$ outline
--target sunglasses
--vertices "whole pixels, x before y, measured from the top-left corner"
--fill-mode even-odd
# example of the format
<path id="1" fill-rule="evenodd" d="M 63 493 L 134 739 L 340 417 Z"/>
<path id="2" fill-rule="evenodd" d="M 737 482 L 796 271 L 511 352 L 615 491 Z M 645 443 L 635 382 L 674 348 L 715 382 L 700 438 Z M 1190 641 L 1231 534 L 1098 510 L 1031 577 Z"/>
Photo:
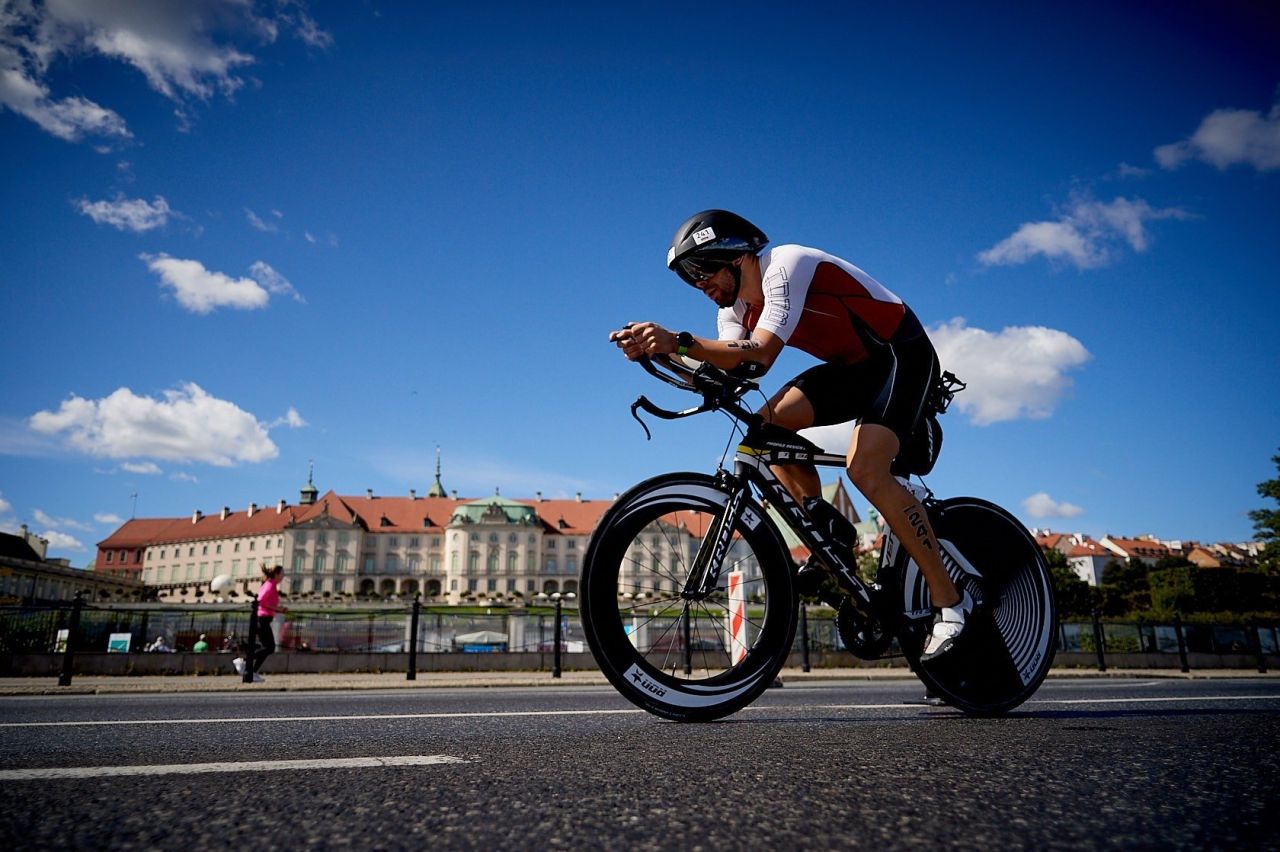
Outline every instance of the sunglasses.
<path id="1" fill-rule="evenodd" d="M 677 265 L 681 273 L 681 277 L 692 285 L 696 285 L 712 277 L 719 271 L 732 265 L 728 262 L 715 260 L 701 259 L 691 257 L 680 260 Z"/>

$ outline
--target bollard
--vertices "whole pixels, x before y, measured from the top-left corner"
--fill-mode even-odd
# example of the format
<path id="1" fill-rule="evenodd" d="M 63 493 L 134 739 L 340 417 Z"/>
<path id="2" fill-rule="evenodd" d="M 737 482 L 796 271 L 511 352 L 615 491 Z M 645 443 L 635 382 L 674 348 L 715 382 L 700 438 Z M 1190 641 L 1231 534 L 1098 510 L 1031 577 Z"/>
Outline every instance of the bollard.
<path id="1" fill-rule="evenodd" d="M 1256 655 L 1258 673 L 1265 674 L 1267 671 L 1265 656 L 1262 646 L 1260 628 L 1259 623 L 1255 620 L 1252 624 L 1252 632 L 1253 644 Z"/>
<path id="2" fill-rule="evenodd" d="M 420 593 L 415 593 L 412 610 L 411 627 L 407 680 L 416 680 L 418 633 L 420 614 Z"/>
<path id="3" fill-rule="evenodd" d="M 561 654 L 562 632 L 562 600 L 557 594 L 555 601 L 555 621 L 553 634 L 554 638 L 554 648 L 552 678 L 561 678 Z"/>
<path id="4" fill-rule="evenodd" d="M 81 612 L 84 604 L 82 592 L 76 592 L 69 624 L 67 640 L 63 655 L 62 668 L 58 681 L 58 686 L 70 686 L 72 681 L 74 654 L 74 648 L 78 635 Z"/>
<path id="5" fill-rule="evenodd" d="M 809 637 L 807 622 L 807 605 L 801 600 L 800 607 L 801 648 L 802 654 L 802 671 L 806 673 L 810 672 Z"/>
<path id="6" fill-rule="evenodd" d="M 1188 662 L 1186 646 L 1180 616 L 1175 614 L 1173 621 L 1178 647 L 1181 669 L 1182 674 L 1190 672 Z"/>
<path id="7" fill-rule="evenodd" d="M 1095 608 L 1092 612 L 1093 629 L 1096 653 L 1098 661 L 1098 669 L 1101 673 L 1107 671 L 1105 659 L 1104 634 L 1099 619 L 1100 614 L 1098 609 Z"/>
<path id="8" fill-rule="evenodd" d="M 253 683 L 253 661 L 256 651 L 256 646 L 258 623 L 258 604 L 256 593 L 250 601 L 251 606 L 247 647 L 244 654 L 245 666 L 242 683 L 249 684 Z"/>

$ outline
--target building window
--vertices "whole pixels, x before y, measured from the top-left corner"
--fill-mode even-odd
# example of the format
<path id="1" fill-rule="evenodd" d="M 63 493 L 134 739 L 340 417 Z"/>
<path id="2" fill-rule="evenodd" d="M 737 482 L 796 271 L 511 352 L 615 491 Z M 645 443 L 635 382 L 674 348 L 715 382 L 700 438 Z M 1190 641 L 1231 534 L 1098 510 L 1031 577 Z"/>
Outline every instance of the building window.
<path id="1" fill-rule="evenodd" d="M 431 546 L 437 548 L 441 546 L 441 538 L 437 536 L 431 539 Z"/>
<path id="2" fill-rule="evenodd" d="M 421 564 L 420 558 L 416 555 L 411 555 L 408 560 L 408 571 L 411 573 L 416 573 L 420 572 Z"/>
<path id="3" fill-rule="evenodd" d="M 497 579 L 488 579 L 486 585 L 486 591 L 492 593 L 496 591 L 497 587 Z"/>
<path id="4" fill-rule="evenodd" d="M 337 536 L 337 543 L 340 545 L 344 545 L 348 543 L 348 532 L 339 532 Z"/>
<path id="5" fill-rule="evenodd" d="M 317 573 L 324 573 L 327 569 L 327 554 L 323 552 L 315 554 L 313 570 Z"/>
<path id="6" fill-rule="evenodd" d="M 375 557 L 371 554 L 366 554 L 364 557 L 364 573 L 369 574 L 374 573 Z"/>
<path id="7" fill-rule="evenodd" d="M 336 559 L 336 569 L 337 573 L 346 573 L 349 569 L 349 558 L 347 553 L 343 552 L 338 552 Z"/>
<path id="8" fill-rule="evenodd" d="M 547 542 L 547 548 L 551 550 L 556 549 L 556 539 L 549 539 Z"/>
<path id="9" fill-rule="evenodd" d="M 292 571 L 295 573 L 301 573 L 304 567 L 305 555 L 302 551 L 295 551 L 293 558 Z"/>
<path id="10" fill-rule="evenodd" d="M 256 540 L 250 540 L 249 543 L 249 549 L 250 551 L 254 551 L 256 547 Z"/>
<path id="11" fill-rule="evenodd" d="M 490 552 L 486 560 L 486 573 L 493 574 L 497 572 L 498 558 L 497 552 Z"/>
<path id="12" fill-rule="evenodd" d="M 512 574 L 516 573 L 517 567 L 518 556 L 516 552 L 512 551 L 508 553 L 507 566 L 507 573 Z"/>
<path id="13" fill-rule="evenodd" d="M 419 537 L 415 536 L 409 538 L 408 547 L 417 549 L 420 545 L 420 541 Z"/>
<path id="14" fill-rule="evenodd" d="M 391 548 L 395 548 L 399 546 L 398 540 L 398 536 L 390 536 L 387 540 L 387 546 Z"/>
<path id="15" fill-rule="evenodd" d="M 578 570 L 577 562 L 576 558 L 572 557 L 566 561 L 566 573 L 571 574 L 577 574 Z"/>
<path id="16" fill-rule="evenodd" d="M 467 581 L 468 591 L 470 592 L 474 592 L 478 590 L 478 580 L 473 578 Z"/>
<path id="17" fill-rule="evenodd" d="M 235 542 L 233 548 L 233 552 L 237 552 L 236 553 L 240 552 L 240 542 L 236 541 L 238 542 Z"/>
<path id="18" fill-rule="evenodd" d="M 429 565 L 430 573 L 437 574 L 440 572 L 440 557 L 434 555 L 429 558 Z"/>
<path id="19" fill-rule="evenodd" d="M 532 552 L 528 554 L 527 561 L 527 569 L 529 573 L 537 573 L 537 554 Z"/>
<path id="20" fill-rule="evenodd" d="M 316 536 L 316 545 L 321 546 L 327 545 L 327 534 L 323 531 L 319 531 Z"/>
<path id="21" fill-rule="evenodd" d="M 469 573 L 475 574 L 478 569 L 479 553 L 473 550 L 469 555 L 469 563 L 468 565 Z"/>
<path id="22" fill-rule="evenodd" d="M 222 552 L 222 545 L 217 543 L 216 547 L 215 552 L 220 555 Z"/>
<path id="23" fill-rule="evenodd" d="M 386 561 L 386 571 L 389 573 L 398 573 L 399 569 L 399 565 L 398 556 L 395 554 L 388 554 Z"/>
<path id="24" fill-rule="evenodd" d="M 576 539 L 569 539 L 567 542 L 567 548 L 571 550 L 576 549 L 577 541 Z"/>
<path id="25" fill-rule="evenodd" d="M 106 551 L 105 554 L 107 563 L 112 563 L 114 560 L 114 552 L 110 551 Z"/>
<path id="26" fill-rule="evenodd" d="M 517 580 L 513 579 L 508 579 L 506 585 L 506 590 L 509 594 L 516 591 Z"/>
<path id="27" fill-rule="evenodd" d="M 546 572 L 554 574 L 557 569 L 556 560 L 554 556 L 550 556 L 546 558 L 545 567 Z"/>

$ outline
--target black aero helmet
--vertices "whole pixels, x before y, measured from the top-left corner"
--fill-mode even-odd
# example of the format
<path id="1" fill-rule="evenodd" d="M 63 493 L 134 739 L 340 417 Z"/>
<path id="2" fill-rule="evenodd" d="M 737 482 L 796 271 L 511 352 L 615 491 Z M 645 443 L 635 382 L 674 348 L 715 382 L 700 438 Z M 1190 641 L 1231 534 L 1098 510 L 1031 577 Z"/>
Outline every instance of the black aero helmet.
<path id="1" fill-rule="evenodd" d="M 689 284 L 695 285 L 717 269 L 726 265 L 744 253 L 757 252 L 768 243 L 768 237 L 749 221 L 729 211 L 713 209 L 700 212 L 686 220 L 676 231 L 667 254 L 667 266 Z"/>

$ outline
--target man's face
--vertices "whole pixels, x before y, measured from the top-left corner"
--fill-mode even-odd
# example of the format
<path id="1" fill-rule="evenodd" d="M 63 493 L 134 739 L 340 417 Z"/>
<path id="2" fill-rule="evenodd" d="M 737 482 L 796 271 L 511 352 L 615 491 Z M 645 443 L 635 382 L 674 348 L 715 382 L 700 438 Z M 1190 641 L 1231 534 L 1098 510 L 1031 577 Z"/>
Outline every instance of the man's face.
<path id="1" fill-rule="evenodd" d="M 738 286 L 730 268 L 726 267 L 717 270 L 713 275 L 694 284 L 703 293 L 720 307 L 725 308 L 732 307 L 736 300 Z"/>

